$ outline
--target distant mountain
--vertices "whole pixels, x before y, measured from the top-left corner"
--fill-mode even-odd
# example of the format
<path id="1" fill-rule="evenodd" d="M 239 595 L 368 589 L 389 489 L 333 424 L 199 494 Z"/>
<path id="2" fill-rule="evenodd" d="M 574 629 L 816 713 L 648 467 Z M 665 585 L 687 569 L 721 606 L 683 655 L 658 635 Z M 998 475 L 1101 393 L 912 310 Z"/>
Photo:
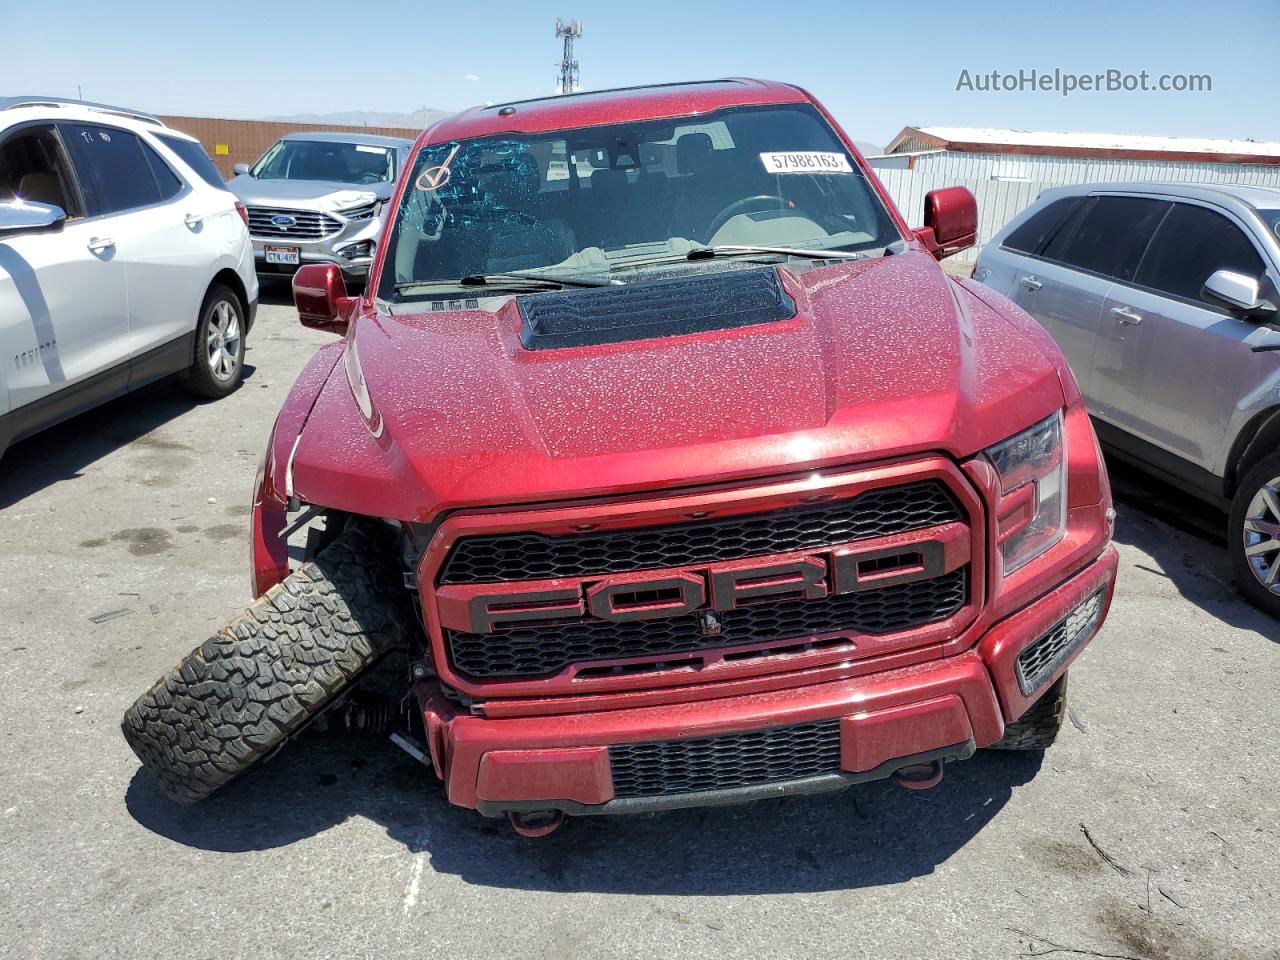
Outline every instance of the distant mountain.
<path id="1" fill-rule="evenodd" d="M 449 115 L 451 111 L 424 108 L 407 113 L 364 111 L 355 111 L 318 114 L 311 113 L 264 117 L 267 120 L 288 123 L 299 123 L 342 126 L 363 126 L 403 128 L 420 130 L 436 120 Z"/>

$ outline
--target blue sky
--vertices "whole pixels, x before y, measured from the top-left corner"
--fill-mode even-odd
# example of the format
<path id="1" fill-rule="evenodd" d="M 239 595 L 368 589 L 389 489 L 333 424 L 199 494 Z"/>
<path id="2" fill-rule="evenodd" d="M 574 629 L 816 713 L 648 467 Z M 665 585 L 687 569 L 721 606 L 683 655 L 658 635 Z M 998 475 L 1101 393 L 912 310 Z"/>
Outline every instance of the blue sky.
<path id="1" fill-rule="evenodd" d="M 1128 2 L 948 2 L 858 3 L 847 0 L 629 4 L 555 0 L 561 6 L 501 2 L 446 5 L 388 0 L 365 2 L 166 4 L 121 0 L 33 5 L 0 0 L 0 94 L 33 93 L 75 95 L 161 112 L 240 117 L 354 110 L 405 111 L 424 106 L 443 109 L 551 93 L 559 49 L 552 27 L 556 15 L 584 20 L 578 52 L 585 89 L 741 74 L 799 82 L 824 101 L 854 138 L 883 145 L 904 125 L 988 126 L 1280 140 L 1280 3 L 1275 0 Z M 1118 69 L 1212 75 L 1210 93 L 982 93 L 955 90 L 962 68 L 973 73 L 1058 68 L 1079 74 Z"/>

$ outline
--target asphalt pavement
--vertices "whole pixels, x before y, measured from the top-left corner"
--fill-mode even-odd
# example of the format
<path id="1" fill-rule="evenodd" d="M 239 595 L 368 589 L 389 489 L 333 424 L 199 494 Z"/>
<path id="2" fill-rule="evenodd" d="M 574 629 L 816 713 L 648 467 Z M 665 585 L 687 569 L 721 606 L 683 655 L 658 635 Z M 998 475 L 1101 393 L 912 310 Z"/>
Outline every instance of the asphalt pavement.
<path id="1" fill-rule="evenodd" d="M 244 387 L 220 403 L 194 402 L 171 383 L 158 384 L 15 446 L 0 461 L 0 958 L 534 957 L 973 958 L 1096 956 L 1153 960 L 1280 960 L 1280 783 L 1274 742 L 1280 723 L 1280 624 L 1255 612 L 1233 593 L 1218 516 L 1138 476 L 1118 471 L 1121 575 L 1110 621 L 1071 674 L 1071 722 L 1044 759 L 989 753 L 949 767 L 940 787 L 920 793 L 877 782 L 836 796 L 630 818 L 582 818 L 545 841 L 521 840 L 502 823 L 449 807 L 427 771 L 380 738 L 314 733 L 208 802 L 184 809 L 165 800 L 119 736 L 121 713 L 146 686 L 249 600 L 246 526 L 251 484 L 272 420 L 294 377 L 326 335 L 301 328 L 281 289 L 269 290 L 250 339 Z"/>

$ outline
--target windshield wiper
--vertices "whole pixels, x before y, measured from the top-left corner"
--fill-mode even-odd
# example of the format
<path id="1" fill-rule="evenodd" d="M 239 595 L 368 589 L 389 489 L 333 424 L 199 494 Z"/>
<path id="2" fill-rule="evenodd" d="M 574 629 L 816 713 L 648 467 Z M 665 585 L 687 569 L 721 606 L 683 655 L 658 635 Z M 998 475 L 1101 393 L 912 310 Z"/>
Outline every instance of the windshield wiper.
<path id="1" fill-rule="evenodd" d="M 397 292 L 427 289 L 443 286 L 464 287 L 478 286 L 509 287 L 526 284 L 554 289 L 566 287 L 598 287 L 622 284 L 621 280 L 572 275 L 559 275 L 511 272 L 513 273 L 473 274 L 453 279 L 444 278 L 403 282 L 394 285 Z"/>
<path id="2" fill-rule="evenodd" d="M 457 282 L 461 285 L 468 286 L 499 285 L 508 281 L 526 281 L 576 287 L 597 287 L 622 284 L 621 280 L 576 275 L 524 272 L 500 272 L 489 274 L 471 274 L 463 277 Z"/>
<path id="3" fill-rule="evenodd" d="M 684 257 L 689 260 L 709 259 L 718 256 L 745 254 L 773 254 L 820 259 L 842 259 L 855 260 L 864 258 L 865 254 L 859 252 L 814 248 L 796 248 L 776 246 L 734 245 L 716 245 L 690 250 Z"/>

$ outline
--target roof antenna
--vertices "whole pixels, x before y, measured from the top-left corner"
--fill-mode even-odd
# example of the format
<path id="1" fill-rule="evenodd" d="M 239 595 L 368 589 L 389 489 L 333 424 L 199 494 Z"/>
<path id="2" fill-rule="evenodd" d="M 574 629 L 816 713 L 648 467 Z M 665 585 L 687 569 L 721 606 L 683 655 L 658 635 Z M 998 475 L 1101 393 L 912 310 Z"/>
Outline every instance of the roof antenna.
<path id="1" fill-rule="evenodd" d="M 559 73 L 557 85 L 559 94 L 570 94 L 576 92 L 579 82 L 579 65 L 574 56 L 574 41 L 583 34 L 581 21 L 575 19 L 567 24 L 557 17 L 555 27 L 556 37 L 563 40 L 563 59 L 558 63 Z"/>

